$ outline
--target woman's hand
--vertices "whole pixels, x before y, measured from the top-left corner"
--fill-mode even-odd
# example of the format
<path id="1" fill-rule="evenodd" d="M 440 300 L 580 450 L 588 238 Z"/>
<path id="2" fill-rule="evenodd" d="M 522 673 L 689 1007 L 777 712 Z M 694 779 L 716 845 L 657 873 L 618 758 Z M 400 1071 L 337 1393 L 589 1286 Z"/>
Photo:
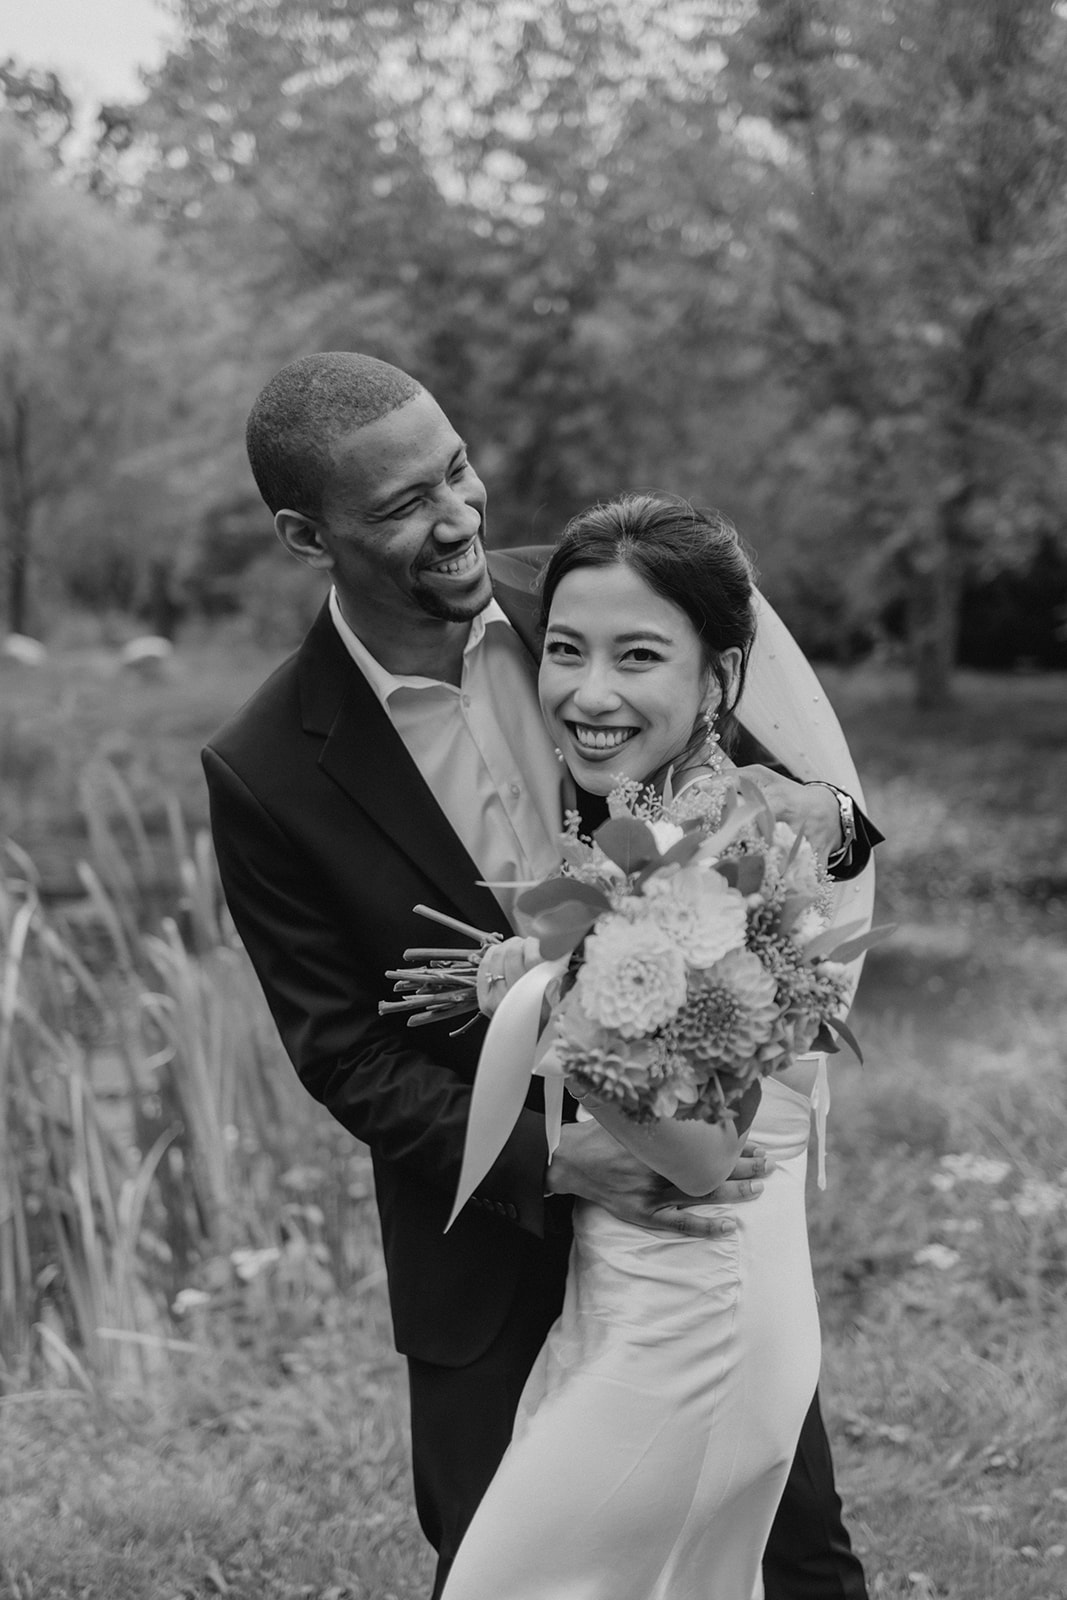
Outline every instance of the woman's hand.
<path id="1" fill-rule="evenodd" d="M 484 1014 L 491 1016 L 508 990 L 528 971 L 540 963 L 541 957 L 539 942 L 535 938 L 514 936 L 506 940 L 489 945 L 483 954 L 478 972 L 476 992 L 479 1008 Z"/>

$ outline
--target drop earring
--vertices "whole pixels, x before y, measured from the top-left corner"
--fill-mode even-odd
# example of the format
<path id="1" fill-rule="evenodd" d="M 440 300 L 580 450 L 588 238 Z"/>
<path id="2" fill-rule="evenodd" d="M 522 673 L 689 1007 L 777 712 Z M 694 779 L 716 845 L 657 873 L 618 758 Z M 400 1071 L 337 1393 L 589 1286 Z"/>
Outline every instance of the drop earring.
<path id="1" fill-rule="evenodd" d="M 717 711 L 707 706 L 702 709 L 701 718 L 704 729 L 704 742 L 701 757 L 703 763 L 711 772 L 716 773 L 720 771 L 725 761 L 725 754 L 720 747 L 720 736 L 717 727 Z"/>

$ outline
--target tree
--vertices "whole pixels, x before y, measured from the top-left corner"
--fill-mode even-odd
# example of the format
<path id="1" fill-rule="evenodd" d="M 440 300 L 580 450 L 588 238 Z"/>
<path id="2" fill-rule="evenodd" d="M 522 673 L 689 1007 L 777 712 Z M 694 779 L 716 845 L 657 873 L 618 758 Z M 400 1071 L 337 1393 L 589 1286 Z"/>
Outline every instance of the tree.
<path id="1" fill-rule="evenodd" d="M 32 623 L 31 579 L 33 546 L 47 531 L 42 525 L 46 512 L 54 522 L 62 509 L 90 484 L 105 481 L 166 407 L 164 399 L 173 365 L 142 358 L 159 329 L 166 327 L 173 280 L 158 255 L 157 239 L 60 180 L 45 157 L 9 119 L 0 120 L 0 556 L 3 562 L 3 608 L 8 628 L 21 633 Z"/>
<path id="2" fill-rule="evenodd" d="M 349 0 L 183 0 L 184 37 L 101 159 L 112 188 L 133 177 L 139 206 L 215 269 L 222 262 L 247 301 L 249 397 L 278 362 L 314 346 L 361 347 L 413 369 L 445 401 L 493 480 L 496 533 L 511 541 L 554 530 L 582 502 L 636 481 L 687 488 L 735 458 L 737 404 L 725 355 L 736 296 L 730 281 L 733 237 L 721 197 L 731 153 L 720 145 L 708 29 L 678 32 L 676 16 L 710 9 L 678 6 L 667 20 L 650 0 L 405 3 L 373 10 Z"/>
<path id="3" fill-rule="evenodd" d="M 794 441 L 836 419 L 833 470 L 849 482 L 841 532 L 849 539 L 843 556 L 861 575 L 869 594 L 889 577 L 905 601 L 918 702 L 933 705 L 947 696 L 955 657 L 961 588 L 966 575 L 997 544 L 1017 550 L 1063 528 L 1059 511 L 1065 489 L 1062 432 L 1067 409 L 1061 288 L 1067 263 L 1067 117 L 1062 91 L 1067 65 L 1065 8 L 1037 0 L 760 0 L 750 20 L 727 40 L 733 88 L 746 115 L 741 127 L 768 198 L 754 253 L 768 262 L 761 289 L 772 358 L 797 397 Z"/>

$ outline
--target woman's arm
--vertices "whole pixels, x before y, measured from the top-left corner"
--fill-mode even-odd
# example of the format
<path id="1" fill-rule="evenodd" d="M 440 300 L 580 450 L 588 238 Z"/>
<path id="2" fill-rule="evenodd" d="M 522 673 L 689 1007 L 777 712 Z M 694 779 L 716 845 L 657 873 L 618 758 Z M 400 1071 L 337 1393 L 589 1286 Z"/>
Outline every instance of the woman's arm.
<path id="1" fill-rule="evenodd" d="M 586 1099 L 583 1103 L 600 1125 L 641 1161 L 687 1195 L 702 1196 L 717 1188 L 732 1172 L 744 1142 L 745 1134 L 755 1110 L 754 1105 L 746 1123 L 741 1119 L 721 1124 L 666 1119 L 652 1124 L 637 1124 L 613 1104 Z"/>
<path id="2" fill-rule="evenodd" d="M 738 1104 L 736 1119 L 720 1124 L 666 1119 L 650 1124 L 637 1124 L 612 1103 L 580 1094 L 575 1095 L 606 1132 L 639 1160 L 688 1196 L 703 1196 L 719 1186 L 731 1174 L 760 1101 L 760 1083 L 758 1078 Z M 537 940 L 515 937 L 489 947 L 482 957 L 477 988 L 481 1009 L 490 1015 L 514 983 L 540 959 Z M 559 1070 L 554 1044 L 550 1044 L 541 1059 L 542 1068 Z"/>

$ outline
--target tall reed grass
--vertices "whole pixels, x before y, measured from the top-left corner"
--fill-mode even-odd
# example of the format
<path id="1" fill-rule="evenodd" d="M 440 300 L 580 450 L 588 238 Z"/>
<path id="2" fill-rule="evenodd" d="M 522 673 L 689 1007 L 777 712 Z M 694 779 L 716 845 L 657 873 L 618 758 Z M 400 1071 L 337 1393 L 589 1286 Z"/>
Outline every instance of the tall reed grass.
<path id="1" fill-rule="evenodd" d="M 59 908 L 44 904 L 32 861 L 9 840 L 0 859 L 0 1382 L 7 1389 L 43 1377 L 84 1387 L 106 1379 L 139 1378 L 190 1345 L 188 1325 L 203 1338 L 205 1317 L 216 1304 L 262 1330 L 272 1317 L 312 1315 L 325 1296 L 376 1271 L 377 1243 L 370 1199 L 369 1158 L 307 1098 L 283 1055 L 259 989 L 221 900 L 209 838 L 189 839 L 177 804 L 167 803 L 172 871 L 169 909 L 161 908 L 159 852 L 151 848 L 137 807 L 119 772 L 98 760 L 80 785 L 91 856 L 77 865 L 82 897 Z"/>

